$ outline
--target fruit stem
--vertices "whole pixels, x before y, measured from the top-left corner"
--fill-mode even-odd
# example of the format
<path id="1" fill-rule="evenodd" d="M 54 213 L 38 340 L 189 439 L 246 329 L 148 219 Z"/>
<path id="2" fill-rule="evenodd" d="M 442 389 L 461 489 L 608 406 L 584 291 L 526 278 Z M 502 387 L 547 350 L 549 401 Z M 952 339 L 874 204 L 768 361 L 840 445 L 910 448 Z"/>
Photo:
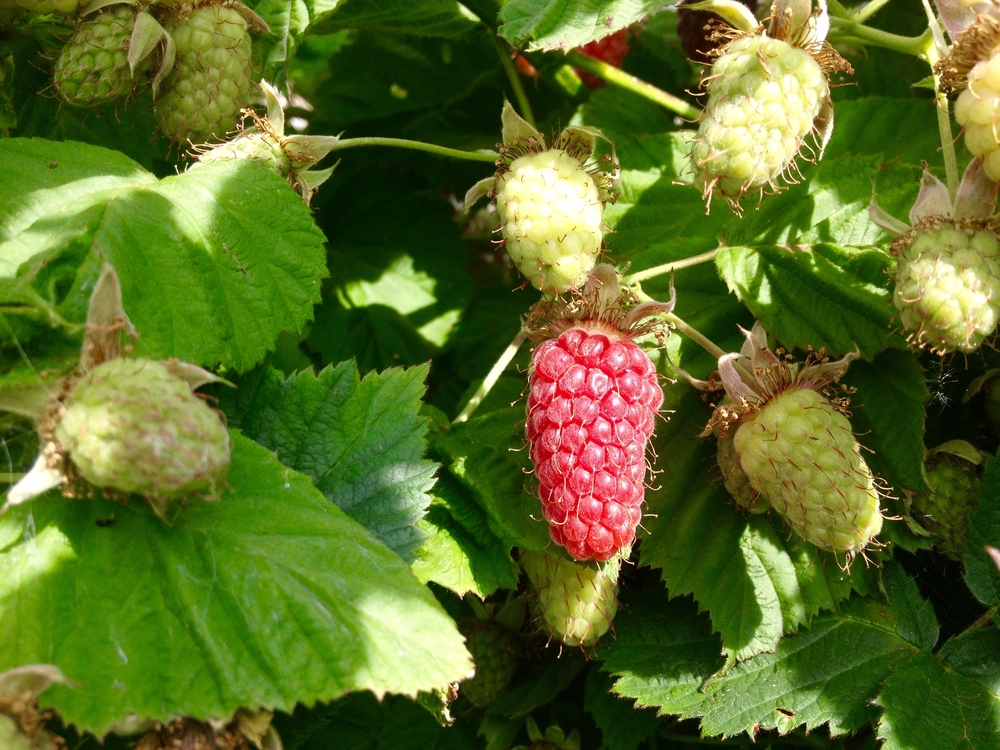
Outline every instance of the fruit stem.
<path id="1" fill-rule="evenodd" d="M 860 23 L 864 23 L 892 0 L 870 0 L 872 1 L 863 6 L 854 14 L 853 19 Z"/>
<path id="2" fill-rule="evenodd" d="M 933 77 L 938 124 L 946 175 L 946 181 L 950 197 L 953 205 L 956 198 L 959 181 L 959 174 L 951 127 L 950 106 L 947 97 L 940 89 L 940 76 L 934 71 L 934 67 L 941 56 L 940 45 L 944 44 L 943 38 L 935 39 L 933 35 L 933 27 L 929 26 L 928 30 L 932 35 L 925 43 L 923 56 L 931 67 Z M 925 0 L 924 4 L 930 26 L 938 24 L 932 9 Z"/>
<path id="3" fill-rule="evenodd" d="M 453 421 L 452 424 L 457 424 L 467 421 L 479 406 L 507 367 L 513 359 L 526 338 L 526 334 L 522 331 L 515 337 L 490 370 L 477 390 L 469 400 L 467 404 Z"/>
<path id="4" fill-rule="evenodd" d="M 536 127 L 534 115 L 520 76 L 511 59 L 511 50 L 491 29 L 487 29 L 493 41 L 498 53 L 503 67 L 509 80 L 523 117 L 532 127 Z"/>
<path id="5" fill-rule="evenodd" d="M 830 15 L 845 19 L 850 19 L 854 16 L 837 0 L 829 0 L 828 7 Z"/>
<path id="6" fill-rule="evenodd" d="M 676 270 L 714 261 L 720 249 L 720 248 L 681 260 L 659 265 L 622 277 L 620 283 L 625 285 L 644 281 L 659 276 L 664 275 Z"/>
<path id="7" fill-rule="evenodd" d="M 591 73 L 613 84 L 644 97 L 656 103 L 690 121 L 695 121 L 702 115 L 700 110 L 682 99 L 623 71 L 616 67 L 577 50 L 571 50 L 566 57 L 567 62 L 571 65 Z"/>
<path id="8" fill-rule="evenodd" d="M 919 57 L 923 55 L 927 41 L 932 38 L 930 28 L 918 37 L 907 37 L 894 34 L 863 25 L 852 19 L 844 19 L 837 17 L 831 17 L 831 31 L 838 31 L 836 42 L 850 41 L 884 48 L 901 53 Z"/>
<path id="9" fill-rule="evenodd" d="M 700 332 L 673 313 L 665 313 L 661 316 L 679 331 L 699 345 L 717 360 L 726 354 L 724 350 L 709 339 Z M 739 374 L 748 382 L 754 382 L 755 378 L 738 361 L 734 361 L 733 365 Z M 652 298 L 640 291 L 636 292 L 641 299 L 648 300 Z"/>
<path id="10" fill-rule="evenodd" d="M 465 151 L 413 140 L 385 137 L 357 137 L 359 138 L 341 139 L 332 147 L 332 151 L 369 146 L 381 146 L 405 148 L 433 153 L 448 157 L 484 162 L 495 163 L 499 155 L 495 152 L 485 149 L 477 151 Z"/>

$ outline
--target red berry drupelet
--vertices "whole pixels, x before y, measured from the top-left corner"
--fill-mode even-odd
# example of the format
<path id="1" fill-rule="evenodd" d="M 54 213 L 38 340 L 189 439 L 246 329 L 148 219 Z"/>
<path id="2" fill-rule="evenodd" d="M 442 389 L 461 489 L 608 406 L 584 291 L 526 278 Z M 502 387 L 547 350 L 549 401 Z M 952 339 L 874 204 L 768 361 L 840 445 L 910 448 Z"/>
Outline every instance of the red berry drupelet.
<path id="1" fill-rule="evenodd" d="M 645 454 L 663 398 L 653 361 L 630 339 L 653 328 L 640 322 L 646 317 L 670 310 L 673 303 L 647 303 L 635 306 L 629 294 L 620 292 L 612 267 L 598 265 L 583 292 L 571 301 L 541 302 L 535 310 L 535 318 L 543 318 L 546 324 L 538 331 L 539 337 L 553 337 L 539 343 L 532 355 L 526 431 L 539 495 L 552 538 L 578 560 L 607 560 L 633 541 L 641 516 L 647 468 Z"/>

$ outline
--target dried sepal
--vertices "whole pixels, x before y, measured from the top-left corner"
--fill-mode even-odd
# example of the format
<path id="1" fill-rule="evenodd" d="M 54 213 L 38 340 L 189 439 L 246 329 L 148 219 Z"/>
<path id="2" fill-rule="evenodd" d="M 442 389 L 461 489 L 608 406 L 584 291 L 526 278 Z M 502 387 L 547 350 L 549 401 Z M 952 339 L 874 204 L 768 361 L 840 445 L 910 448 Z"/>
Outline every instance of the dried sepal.
<path id="1" fill-rule="evenodd" d="M 958 33 L 951 51 L 935 63 L 934 72 L 939 78 L 939 89 L 947 95 L 967 88 L 969 73 L 978 62 L 989 59 L 994 49 L 1000 42 L 1000 18 L 982 13 L 975 13 L 970 24 Z"/>
<path id="2" fill-rule="evenodd" d="M 562 333 L 585 321 L 590 325 L 605 329 L 616 337 L 633 338 L 644 334 L 664 330 L 665 323 L 650 319 L 672 311 L 676 302 L 675 291 L 671 283 L 671 299 L 667 302 L 640 302 L 632 290 L 620 286 L 618 276 L 612 265 L 602 263 L 595 266 L 582 290 L 571 293 L 568 298 L 559 297 L 538 302 L 531 308 L 521 328 L 532 341 L 539 341 L 557 337 Z"/>
<path id="3" fill-rule="evenodd" d="M 809 350 L 804 361 L 798 362 L 782 350 L 772 351 L 767 344 L 767 335 L 759 320 L 750 331 L 741 328 L 746 339 L 739 353 L 731 353 L 721 356 L 718 361 L 719 377 L 728 398 L 718 405 L 701 436 L 706 436 L 716 432 L 722 436 L 727 436 L 733 425 L 746 420 L 779 394 L 789 389 L 811 389 L 831 397 L 830 386 L 838 382 L 845 373 L 850 363 L 859 357 L 858 351 L 851 352 L 838 360 L 830 360 L 822 349 L 818 351 Z M 846 410 L 848 403 L 846 398 L 830 398 L 835 406 Z"/>

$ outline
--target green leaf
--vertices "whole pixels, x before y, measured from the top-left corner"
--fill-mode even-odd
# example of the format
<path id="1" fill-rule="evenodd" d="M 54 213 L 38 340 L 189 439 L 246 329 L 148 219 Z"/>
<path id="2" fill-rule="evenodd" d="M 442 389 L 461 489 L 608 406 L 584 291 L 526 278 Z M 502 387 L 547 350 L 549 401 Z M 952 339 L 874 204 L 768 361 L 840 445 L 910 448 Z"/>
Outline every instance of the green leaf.
<path id="1" fill-rule="evenodd" d="M 850 592 L 850 583 L 839 580 L 832 557 L 772 526 L 767 517 L 757 516 L 747 520 L 736 508 L 725 489 L 711 478 L 715 465 L 715 441 L 697 438 L 710 413 L 694 389 L 678 387 L 667 390 L 666 408 L 675 410 L 668 425 L 659 429 L 654 445 L 657 456 L 669 457 L 656 481 L 661 486 L 646 493 L 650 516 L 643 523 L 648 533 L 641 546 L 641 564 L 659 568 L 671 595 L 693 594 L 700 607 L 710 612 L 714 628 L 721 634 L 725 651 L 736 660 L 773 649 L 783 634 L 808 623 L 819 610 L 830 608 Z"/>
<path id="2" fill-rule="evenodd" d="M 519 570 L 510 553 L 510 547 L 502 542 L 490 528 L 487 515 L 477 503 L 470 490 L 458 483 L 449 472 L 443 471 L 431 493 L 432 502 L 427 515 L 418 525 L 429 536 L 418 551 L 412 567 L 414 574 L 423 582 L 432 581 L 453 591 L 461 597 L 470 592 L 484 598 L 501 588 L 517 589 Z"/>
<path id="3" fill-rule="evenodd" d="M 609 750 L 637 750 L 640 744 L 654 732 L 658 724 L 657 712 L 646 709 L 637 709 L 632 703 L 617 696 L 611 692 L 612 680 L 598 669 L 596 665 L 592 665 L 588 673 L 584 694 L 584 707 L 591 715 L 601 731 L 602 740 Z"/>
<path id="4" fill-rule="evenodd" d="M 931 609 L 920 598 L 913 581 L 899 571 L 889 593 L 889 604 L 857 597 L 842 608 L 840 614 L 818 617 L 809 630 L 783 639 L 773 653 L 759 655 L 710 680 L 705 700 L 697 712 L 701 717 L 704 734 L 729 736 L 759 729 L 776 729 L 783 734 L 802 724 L 808 730 L 828 722 L 831 735 L 856 730 L 871 718 L 870 702 L 875 698 L 883 680 L 935 637 L 937 631 L 915 630 L 910 618 L 915 608 Z"/>
<path id="5" fill-rule="evenodd" d="M 233 462 L 228 480 L 232 488 L 218 503 L 196 503 L 183 510 L 174 527 L 163 524 L 139 497 L 125 505 L 101 499 L 68 500 L 51 493 L 9 513 L 0 523 L 0 670 L 33 661 L 54 663 L 81 686 L 47 690 L 42 701 L 58 710 L 65 721 L 102 735 L 111 723 L 131 714 L 165 720 L 177 715 L 228 717 L 239 707 L 271 707 L 285 710 L 359 690 L 411 694 L 462 679 L 472 665 L 456 626 L 402 562 L 314 489 L 307 478 L 281 465 L 269 451 L 234 432 Z"/>
<path id="6" fill-rule="evenodd" d="M 930 99 L 896 99 L 880 96 L 871 96 L 848 101 L 837 101 L 835 108 L 835 126 L 832 137 L 824 152 L 824 161 L 848 154 L 881 154 L 886 162 L 897 160 L 906 164 L 919 164 L 925 160 L 936 166 L 942 163 L 940 148 L 940 136 L 934 102 Z"/>
<path id="7" fill-rule="evenodd" d="M 986 462 L 983 477 L 978 490 L 976 505 L 968 520 L 968 537 L 963 560 L 965 567 L 965 580 L 970 590 L 982 603 L 992 607 L 1000 606 L 1000 571 L 984 550 L 984 546 L 1000 547 L 1000 459 L 993 457 Z"/>
<path id="8" fill-rule="evenodd" d="M 419 414 L 428 366 L 424 365 L 406 370 L 395 368 L 360 379 L 353 361 L 325 368 L 317 376 L 309 369 L 286 378 L 272 368 L 261 368 L 241 379 L 237 392 L 224 391 L 221 402 L 232 425 L 276 454 L 283 464 L 310 477 L 318 490 L 409 563 L 425 536 L 416 524 L 430 503 L 428 492 L 434 483 L 435 464 L 422 458 L 426 445 L 427 419 Z"/>
<path id="9" fill-rule="evenodd" d="M 901 750 L 918 747 L 937 748 L 966 748 L 970 750 L 985 750 L 998 747 L 1000 740 L 1000 634 L 994 627 L 975 631 L 949 640 L 937 655 L 921 651 L 887 680 L 877 702 L 884 712 L 878 727 L 878 737 L 885 741 L 884 750 Z"/>
<path id="10" fill-rule="evenodd" d="M 287 183 L 260 165 L 240 160 L 215 163 L 159 181 L 117 152 L 82 144 L 20 139 L 0 140 L 0 294 L 6 288 L 8 300 L 36 306 L 46 290 L 29 287 L 52 260 L 80 245 L 88 254 L 66 302 L 50 298 L 49 305 L 68 304 L 81 323 L 88 289 L 96 277 L 103 257 L 115 267 L 122 284 L 125 310 L 141 335 L 135 346 L 139 353 L 156 358 L 174 357 L 204 365 L 220 363 L 243 371 L 262 359 L 283 330 L 300 330 L 312 314 L 312 306 L 319 298 L 320 280 L 326 273 L 323 239 L 309 211 Z"/>
<path id="11" fill-rule="evenodd" d="M 833 735 L 859 728 L 870 716 L 869 704 L 885 677 L 920 649 L 930 647 L 938 636 L 932 610 L 920 597 L 913 581 L 894 565 L 885 571 L 883 583 L 888 602 L 854 597 L 837 613 L 818 617 L 809 629 L 781 639 L 773 653 L 762 653 L 710 677 L 721 665 L 717 639 L 687 601 L 679 600 L 664 605 L 647 589 L 616 619 L 617 640 L 601 649 L 605 669 L 618 677 L 614 690 L 637 701 L 637 705 L 658 707 L 662 713 L 679 714 L 681 718 L 702 717 L 702 732 L 707 735 L 730 735 L 772 728 L 783 734 L 801 724 L 809 729 L 828 722 Z"/>
<path id="12" fill-rule="evenodd" d="M 851 423 L 862 444 L 872 452 L 864 455 L 873 472 L 898 493 L 905 490 L 926 491 L 922 470 L 925 451 L 923 440 L 925 421 L 924 407 L 929 398 L 925 375 L 915 355 L 906 351 L 888 350 L 876 357 L 872 363 L 854 361 L 842 381 L 857 390 L 851 397 Z"/>
<path id="13" fill-rule="evenodd" d="M 662 713 L 691 715 L 704 700 L 700 687 L 724 664 L 719 637 L 713 633 L 710 622 L 704 614 L 699 614 L 693 602 L 686 597 L 666 601 L 666 594 L 661 587 L 647 586 L 637 590 L 625 592 L 627 606 L 622 607 L 615 621 L 616 638 L 601 645 L 597 656 L 603 660 L 602 669 L 615 676 L 614 693 L 635 700 L 637 706 L 656 707 Z"/>
<path id="14" fill-rule="evenodd" d="M 432 436 L 433 450 L 452 474 L 471 494 L 486 513 L 491 531 L 510 547 L 517 546 L 531 550 L 540 550 L 551 544 L 547 525 L 543 517 L 540 500 L 527 486 L 531 464 L 523 435 L 524 415 L 520 409 L 510 408 L 491 412 L 474 418 L 455 427 L 452 432 L 440 432 Z"/>
<path id="15" fill-rule="evenodd" d="M 765 245 L 723 248 L 717 257 L 719 271 L 731 290 L 759 316 L 766 328 L 788 346 L 824 348 L 838 356 L 859 348 L 863 357 L 870 358 L 894 340 L 891 327 L 892 299 L 888 272 L 893 262 L 886 253 L 875 247 L 850 247 L 822 243 L 813 245 Z"/>
<path id="16" fill-rule="evenodd" d="M 511 0 L 501 9 L 499 33 L 516 47 L 530 41 L 528 50 L 571 49 L 601 38 L 628 26 L 663 8 L 662 3 L 651 0 L 585 0 L 569 3 L 558 0 Z"/>
<path id="17" fill-rule="evenodd" d="M 857 348 L 867 360 L 889 345 L 905 347 L 904 339 L 892 329 L 890 256 L 873 246 L 887 244 L 889 237 L 867 214 L 873 188 L 872 175 L 878 174 L 877 189 L 879 204 L 891 214 L 905 216 L 919 188 L 919 168 L 899 165 L 882 166 L 880 156 L 845 156 L 823 161 L 802 183 L 765 201 L 760 209 L 741 222 L 734 222 L 725 230 L 717 266 L 728 286 L 787 348 L 823 347 L 837 357 Z"/>

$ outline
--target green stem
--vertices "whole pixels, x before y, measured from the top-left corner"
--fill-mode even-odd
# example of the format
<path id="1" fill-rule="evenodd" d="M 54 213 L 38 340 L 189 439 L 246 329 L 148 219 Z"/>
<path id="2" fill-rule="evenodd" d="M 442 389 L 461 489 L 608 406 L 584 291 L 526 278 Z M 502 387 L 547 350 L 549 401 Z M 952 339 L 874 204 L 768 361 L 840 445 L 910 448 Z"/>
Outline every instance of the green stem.
<path id="1" fill-rule="evenodd" d="M 526 338 L 525 332 L 520 332 L 509 345 L 491 369 L 476 392 L 451 424 L 457 424 L 467 421 L 479 406 L 515 356 Z"/>
<path id="2" fill-rule="evenodd" d="M 464 598 L 469 607 L 471 608 L 478 619 L 484 620 L 489 619 L 489 614 L 484 606 L 474 594 L 468 593 Z"/>
<path id="3" fill-rule="evenodd" d="M 932 38 L 930 28 L 918 37 L 905 37 L 869 27 L 855 21 L 831 17 L 831 32 L 838 32 L 836 41 L 843 41 L 846 36 L 872 46 L 877 46 L 901 53 L 920 57 L 924 54 L 927 41 Z"/>
<path id="4" fill-rule="evenodd" d="M 520 76 L 513 63 L 510 54 L 510 49 L 491 29 L 487 29 L 494 43 L 505 71 L 509 80 L 523 117 L 532 127 L 536 126 L 534 115 Z"/>
<path id="5" fill-rule="evenodd" d="M 940 76 L 934 71 L 934 67 L 941 55 L 938 45 L 932 37 L 925 44 L 924 56 L 931 68 L 934 82 L 935 101 L 938 124 L 946 175 L 946 181 L 950 197 L 953 205 L 956 198 L 960 179 L 951 126 L 950 107 L 947 97 L 940 89 Z M 937 23 L 929 4 L 925 3 L 925 8 L 928 14 L 929 23 Z"/>
<path id="6" fill-rule="evenodd" d="M 678 261 L 658 265 L 623 277 L 620 283 L 624 285 L 637 283 L 681 269 L 698 265 L 702 263 L 714 261 L 720 249 L 716 249 L 702 254 Z"/>
<path id="7" fill-rule="evenodd" d="M 683 333 L 717 359 L 725 355 L 725 351 L 719 347 L 713 342 L 683 320 L 673 313 L 665 313 L 663 316 L 668 322 L 674 325 L 677 330 Z"/>
<path id="8" fill-rule="evenodd" d="M 837 17 L 845 19 L 851 19 L 852 17 L 851 13 L 837 0 L 829 0 L 828 7 L 831 17 Z"/>
<path id="9" fill-rule="evenodd" d="M 360 147 L 374 146 L 397 147 L 427 152 L 449 157 L 474 161 L 494 163 L 498 157 L 497 153 L 487 150 L 473 152 L 460 150 L 413 140 L 383 137 L 359 137 L 339 140 L 332 150 L 334 151 Z"/>
<path id="10" fill-rule="evenodd" d="M 701 110 L 680 98 L 629 74 L 616 67 L 573 49 L 566 56 L 567 62 L 573 66 L 587 71 L 613 84 L 644 97 L 689 120 L 697 120 L 701 115 Z"/>
<path id="11" fill-rule="evenodd" d="M 868 4 L 858 10 L 853 17 L 858 23 L 863 23 L 874 15 L 892 0 L 872 0 Z"/>

